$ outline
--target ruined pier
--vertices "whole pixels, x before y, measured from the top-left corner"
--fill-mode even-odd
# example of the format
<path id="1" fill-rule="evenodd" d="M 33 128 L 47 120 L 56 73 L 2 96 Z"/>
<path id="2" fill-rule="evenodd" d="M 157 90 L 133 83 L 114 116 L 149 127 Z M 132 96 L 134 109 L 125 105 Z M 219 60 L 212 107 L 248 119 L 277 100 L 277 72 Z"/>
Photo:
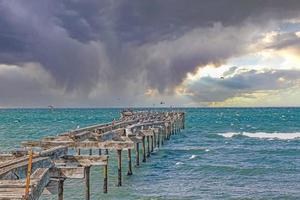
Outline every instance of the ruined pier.
<path id="1" fill-rule="evenodd" d="M 127 176 L 133 175 L 133 164 L 137 167 L 147 161 L 154 149 L 164 145 L 165 141 L 170 139 L 171 135 L 178 133 L 184 128 L 185 118 L 184 112 L 143 112 L 123 111 L 119 120 L 109 123 L 96 125 L 74 130 L 52 137 L 46 137 L 37 141 L 26 141 L 22 142 L 23 149 L 15 150 L 6 154 L 0 154 L 0 199 L 12 199 L 16 200 L 25 199 L 36 200 L 44 193 L 56 195 L 59 200 L 63 200 L 64 186 L 65 179 L 83 179 L 85 188 L 85 199 L 90 200 L 90 169 L 94 166 L 103 166 L 103 193 L 107 193 L 109 189 L 108 184 L 109 179 L 108 172 L 108 165 L 109 159 L 117 159 L 117 173 L 113 173 L 117 176 L 117 186 L 122 186 L 123 167 L 122 156 L 127 156 L 128 161 L 127 166 Z M 111 156 L 110 151 L 116 151 L 116 156 Z M 30 188 L 26 196 L 26 187 Z M 122 151 L 126 151 L 125 155 Z"/>

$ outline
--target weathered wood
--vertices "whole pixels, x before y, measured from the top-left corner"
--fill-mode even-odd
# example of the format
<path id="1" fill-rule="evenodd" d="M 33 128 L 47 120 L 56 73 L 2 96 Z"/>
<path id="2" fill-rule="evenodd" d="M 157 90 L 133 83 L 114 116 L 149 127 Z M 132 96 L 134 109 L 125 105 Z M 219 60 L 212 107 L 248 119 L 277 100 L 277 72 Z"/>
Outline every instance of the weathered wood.
<path id="1" fill-rule="evenodd" d="M 132 160 L 131 153 L 131 149 L 128 149 L 128 170 L 127 175 L 132 175 Z"/>
<path id="2" fill-rule="evenodd" d="M 118 169 L 118 179 L 117 186 L 122 186 L 122 150 L 118 149 L 117 152 Z"/>
<path id="3" fill-rule="evenodd" d="M 143 158 L 142 162 L 146 162 L 146 153 L 145 140 L 145 136 L 143 136 L 142 143 L 142 148 Z"/>
<path id="4" fill-rule="evenodd" d="M 150 157 L 150 136 L 145 137 L 147 138 L 147 157 Z"/>
<path id="5" fill-rule="evenodd" d="M 157 147 L 160 148 L 160 143 L 161 133 L 161 129 L 159 129 L 157 137 Z"/>
<path id="6" fill-rule="evenodd" d="M 86 166 L 88 167 L 85 167 L 85 198 L 86 200 L 90 200 L 90 166 Z"/>
<path id="7" fill-rule="evenodd" d="M 68 141 L 32 141 L 22 142 L 22 146 L 23 145 L 27 147 L 37 147 L 50 148 L 58 146 L 65 146 L 73 148 L 90 149 L 130 149 L 134 148 L 134 144 L 128 137 L 128 141 L 112 141 L 114 140 L 102 142 L 92 141 L 84 141 L 80 142 Z"/>
<path id="8" fill-rule="evenodd" d="M 61 166 L 57 166 L 55 167 L 50 169 L 50 176 L 55 178 L 76 179 L 80 179 L 84 178 L 84 167 L 79 167 Z"/>
<path id="9" fill-rule="evenodd" d="M 58 200 L 63 200 L 64 185 L 64 180 L 66 179 L 60 178 L 58 181 Z"/>
<path id="10" fill-rule="evenodd" d="M 153 142 L 154 148 L 156 148 L 157 142 L 157 135 L 155 131 L 154 130 L 154 134 L 152 140 L 153 138 Z"/>
<path id="11" fill-rule="evenodd" d="M 86 166 L 94 166 L 99 165 L 97 166 L 106 165 L 107 163 L 107 159 L 109 158 L 105 155 L 98 156 L 94 155 L 93 156 L 83 155 L 77 156 L 76 154 L 75 156 L 67 155 L 68 156 L 64 156 L 57 160 L 53 160 L 56 165 L 71 166 L 79 166 L 77 165 Z"/>
<path id="12" fill-rule="evenodd" d="M 155 151 L 154 150 L 154 136 L 150 136 L 151 138 L 151 152 Z"/>
<path id="13" fill-rule="evenodd" d="M 103 169 L 104 182 L 103 187 L 103 193 L 107 193 L 108 191 L 108 165 L 105 165 Z"/>
<path id="14" fill-rule="evenodd" d="M 139 163 L 140 158 L 139 160 L 139 143 L 136 143 L 136 166 L 137 166 L 141 165 Z"/>
<path id="15" fill-rule="evenodd" d="M 5 179 L 6 175 L 9 175 L 10 172 L 18 174 L 18 178 L 19 176 L 21 178 L 26 176 L 27 167 L 28 163 L 28 158 L 26 157 L 24 158 L 16 159 L 6 163 L 4 163 L 1 165 L 0 166 L 0 177 L 1 179 Z M 48 157 L 41 157 L 33 156 L 32 167 L 34 169 L 42 167 L 51 167 L 54 165 Z"/>

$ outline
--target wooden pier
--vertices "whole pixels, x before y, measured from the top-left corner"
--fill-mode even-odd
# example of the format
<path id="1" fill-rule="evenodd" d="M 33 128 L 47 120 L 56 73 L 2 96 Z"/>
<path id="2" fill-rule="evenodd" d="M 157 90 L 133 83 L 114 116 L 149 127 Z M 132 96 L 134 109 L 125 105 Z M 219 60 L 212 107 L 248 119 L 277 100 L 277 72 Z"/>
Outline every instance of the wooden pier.
<path id="1" fill-rule="evenodd" d="M 140 166 L 141 162 L 146 162 L 155 148 L 158 148 L 164 144 L 165 140 L 169 140 L 172 134 L 175 134 L 184 128 L 185 116 L 184 112 L 141 112 L 123 111 L 119 120 L 104 124 L 96 125 L 67 132 L 54 137 L 47 137 L 37 141 L 29 141 L 21 142 L 25 149 L 19 150 L 15 150 L 8 154 L 0 154 L 0 199 L 11 199 L 15 200 L 26 199 L 34 200 L 39 199 L 42 193 L 55 194 L 59 200 L 63 200 L 64 186 L 65 179 L 83 179 L 85 188 L 85 199 L 90 200 L 90 170 L 92 166 L 103 166 L 103 193 L 108 193 L 108 167 L 109 155 L 109 151 L 116 151 L 116 157 L 118 168 L 116 173 L 117 179 L 116 186 L 122 186 L 123 165 L 122 161 L 123 149 L 128 153 L 124 155 L 128 158 L 127 175 L 133 175 L 133 165 Z M 31 149 L 33 151 L 32 158 L 32 166 L 30 176 L 29 193 L 25 197 L 26 180 L 28 169 L 29 153 Z M 135 153 L 135 159 L 131 158 Z M 84 155 L 83 152 L 89 152 Z"/>

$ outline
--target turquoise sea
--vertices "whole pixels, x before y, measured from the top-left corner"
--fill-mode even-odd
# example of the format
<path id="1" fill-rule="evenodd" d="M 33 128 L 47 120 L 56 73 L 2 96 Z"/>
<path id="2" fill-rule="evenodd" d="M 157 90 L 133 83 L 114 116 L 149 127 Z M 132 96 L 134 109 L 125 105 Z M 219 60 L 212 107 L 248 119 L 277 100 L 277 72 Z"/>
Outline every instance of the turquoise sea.
<path id="1" fill-rule="evenodd" d="M 92 199 L 176 199 L 180 200 L 195 199 L 300 199 L 300 108 L 186 108 L 186 129 L 171 138 L 160 150 L 155 152 L 147 163 L 138 168 L 133 168 L 133 176 L 126 176 L 127 165 L 126 160 L 126 152 L 124 152 L 123 187 L 116 187 L 116 166 L 114 153 L 110 151 L 109 184 L 109 194 L 102 194 L 102 169 L 96 167 L 92 169 L 91 184 Z M 2 152 L 19 146 L 20 142 L 24 140 L 36 139 L 51 135 L 56 135 L 62 132 L 79 127 L 110 121 L 114 118 L 118 118 L 120 109 L 55 109 L 51 112 L 47 109 L 0 109 L 0 147 Z M 79 200 L 84 199 L 83 180 L 67 180 L 65 186 L 64 198 Z M 42 196 L 42 199 L 57 199 L 57 196 Z"/>

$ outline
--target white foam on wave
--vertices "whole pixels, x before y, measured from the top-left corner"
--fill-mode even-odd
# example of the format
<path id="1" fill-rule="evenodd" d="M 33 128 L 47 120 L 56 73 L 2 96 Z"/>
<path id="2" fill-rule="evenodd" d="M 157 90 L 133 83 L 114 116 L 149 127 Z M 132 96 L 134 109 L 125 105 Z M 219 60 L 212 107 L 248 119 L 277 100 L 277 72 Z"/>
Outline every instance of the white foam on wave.
<path id="1" fill-rule="evenodd" d="M 266 139 L 271 140 L 276 139 L 283 140 L 300 139 L 300 132 L 288 133 L 274 133 L 256 132 L 257 133 L 243 132 L 239 133 L 235 132 L 229 132 L 225 133 L 218 134 L 220 135 L 227 138 L 231 138 L 235 136 L 244 136 L 253 138 Z"/>
<path id="2" fill-rule="evenodd" d="M 176 165 L 182 165 L 184 163 L 182 162 L 176 162 L 175 166 Z"/>
<path id="3" fill-rule="evenodd" d="M 189 160 L 193 159 L 197 157 L 196 155 L 193 155 L 189 157 Z"/>

